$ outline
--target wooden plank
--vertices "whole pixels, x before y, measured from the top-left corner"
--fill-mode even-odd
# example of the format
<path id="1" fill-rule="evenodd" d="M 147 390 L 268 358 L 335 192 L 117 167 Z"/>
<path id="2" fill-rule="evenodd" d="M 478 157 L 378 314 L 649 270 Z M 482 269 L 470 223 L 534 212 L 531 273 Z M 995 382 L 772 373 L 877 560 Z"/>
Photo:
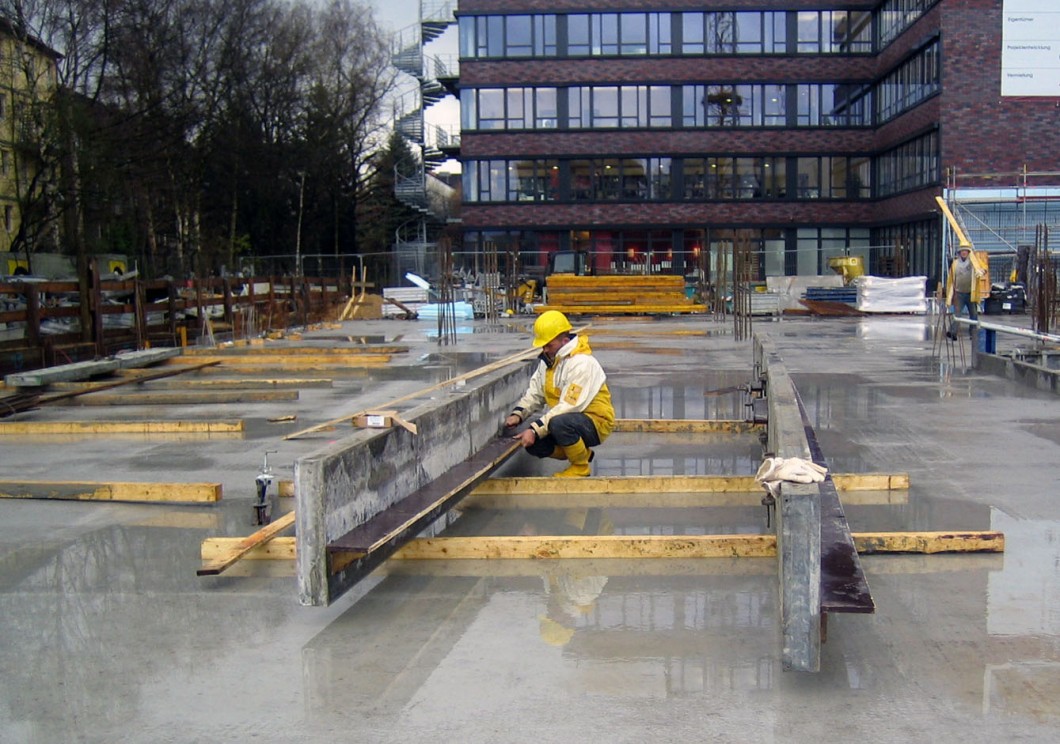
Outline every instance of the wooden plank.
<path id="1" fill-rule="evenodd" d="M 959 532 L 934 531 L 936 532 L 897 532 L 853 533 L 853 540 L 859 554 L 898 553 L 920 553 L 925 554 L 971 552 L 1005 552 L 1005 538 L 1003 533 L 995 531 Z"/>
<path id="2" fill-rule="evenodd" d="M 242 560 L 296 560 L 297 538 L 293 536 L 284 537 L 278 536 L 251 548 L 242 555 Z M 211 562 L 229 557 L 246 539 L 238 537 L 213 537 L 202 540 L 200 547 L 201 559 L 205 562 Z"/>
<path id="3" fill-rule="evenodd" d="M 476 489 L 461 501 L 459 508 L 467 510 L 485 509 L 553 510 L 601 508 L 761 508 L 764 491 L 699 491 L 666 493 L 636 492 L 617 494 L 606 492 L 587 492 L 577 493 L 544 491 L 535 493 L 481 493 Z M 899 505 L 908 503 L 908 491 L 858 491 L 844 495 L 844 502 L 860 505 Z"/>
<path id="4" fill-rule="evenodd" d="M 421 538 L 411 542 L 395 553 L 395 559 L 423 559 L 427 557 L 454 559 L 499 559 L 530 558 L 534 559 L 693 558 L 750 558 L 775 556 L 776 537 L 772 535 L 737 534 L 733 535 L 695 535 L 691 536 L 647 535 L 611 535 L 601 536 L 583 535 L 558 537 L 540 536 L 508 536 L 500 538 Z"/>
<path id="5" fill-rule="evenodd" d="M 200 390 L 183 392 L 178 391 L 140 392 L 123 394 L 96 393 L 91 396 L 80 399 L 77 404 L 84 407 L 103 406 L 136 406 L 140 405 L 161 406 L 196 405 L 218 405 L 244 403 L 252 403 L 299 400 L 299 390 Z"/>
<path id="6" fill-rule="evenodd" d="M 48 481 L 20 480 L 0 480 L 0 498 L 148 502 L 198 503 L 216 502 L 221 499 L 222 487 L 220 483 L 164 483 L 130 482 Z"/>
<path id="7" fill-rule="evenodd" d="M 153 390 L 189 390 L 200 389 L 235 390 L 291 389 L 328 388 L 333 386 L 333 380 L 329 378 L 276 378 L 202 379 L 194 378 L 192 379 L 177 379 L 158 381 L 149 386 Z M 84 390 L 91 383 L 75 382 L 52 384 L 49 390 L 70 391 Z M 134 379 L 130 382 L 142 382 Z"/>
<path id="8" fill-rule="evenodd" d="M 590 493 L 621 494 L 642 493 L 646 494 L 689 493 L 756 493 L 761 497 L 764 492 L 751 475 L 674 475 L 670 476 L 598 476 L 576 479 L 529 476 L 490 478 L 475 488 L 474 495 L 479 496 L 493 494 L 583 494 Z M 908 474 L 865 473 L 861 474 L 838 474 L 832 477 L 837 487 L 846 490 L 860 490 L 875 491 L 908 489 Z"/>
<path id="9" fill-rule="evenodd" d="M 573 288 L 599 288 L 603 287 L 618 289 L 632 287 L 679 288 L 683 291 L 685 284 L 684 276 L 669 274 L 625 274 L 582 276 L 571 274 L 553 274 L 548 279 L 548 285 L 550 293 L 554 288 L 568 289 Z"/>
<path id="10" fill-rule="evenodd" d="M 0 435 L 10 436 L 71 434 L 92 435 L 121 434 L 199 434 L 238 433 L 244 432 L 245 426 L 243 419 L 231 421 L 67 421 L 45 422 L 0 422 Z"/>
<path id="11" fill-rule="evenodd" d="M 266 543 L 283 531 L 293 525 L 295 520 L 295 511 L 290 511 L 251 535 L 242 539 L 226 554 L 213 559 L 197 570 L 197 576 L 218 575 L 235 563 L 250 551 L 256 547 Z"/>
<path id="12" fill-rule="evenodd" d="M 581 314 L 594 315 L 610 315 L 633 314 L 638 315 L 657 314 L 705 313 L 710 312 L 708 305 L 692 304 L 674 304 L 637 306 L 621 305 L 591 305 L 581 306 L 550 303 L 546 305 L 537 305 L 533 308 L 536 313 L 542 313 L 551 310 L 557 310 L 566 314 L 577 315 Z"/>
<path id="13" fill-rule="evenodd" d="M 752 535 L 632 536 L 489 536 L 416 538 L 390 556 L 393 561 L 480 561 L 484 559 L 511 561 L 538 561 L 544 558 L 573 558 L 583 561 L 601 560 L 606 561 L 640 558 L 664 558 L 676 561 L 691 559 L 686 554 L 709 550 L 710 555 L 694 554 L 692 560 L 704 558 L 771 557 L 775 556 L 775 541 L 772 534 Z M 1003 533 L 992 531 L 853 533 L 860 554 L 1004 553 L 1005 542 Z M 249 560 L 293 560 L 296 556 L 296 537 L 276 537 L 266 544 L 254 548 L 243 556 Z M 200 546 L 203 560 L 212 560 L 229 554 L 244 538 L 213 537 L 205 539 Z M 598 573 L 609 575 L 653 575 L 670 573 L 674 569 L 663 567 L 632 567 L 627 564 L 604 564 Z M 690 564 L 686 573 L 715 575 L 743 572 L 730 563 L 721 568 L 710 568 L 698 562 Z M 528 563 L 513 573 L 505 574 L 503 569 L 485 569 L 487 573 L 465 566 L 470 575 L 537 575 L 541 570 Z M 749 572 L 758 575 L 770 574 L 772 569 L 759 566 Z M 873 568 L 883 573 L 891 573 L 882 564 Z M 594 545 L 606 555 L 590 554 Z M 954 570 L 949 563 L 942 571 Z M 728 543 L 731 551 L 720 549 Z M 451 575 L 466 575 L 458 570 Z M 752 549 L 755 555 L 743 554 Z"/>
<path id="14" fill-rule="evenodd" d="M 764 425 L 738 420 L 686 420 L 664 419 L 616 419 L 613 431 L 628 433 L 749 433 L 761 430 Z"/>
<path id="15" fill-rule="evenodd" d="M 204 354 L 199 356 L 177 357 L 167 360 L 166 364 L 171 365 L 193 364 L 207 361 L 220 363 L 226 366 L 242 368 L 267 369 L 273 368 L 284 369 L 305 369 L 380 366 L 390 362 L 392 356 L 387 354 L 337 355 L 332 354 L 285 356 L 230 354 L 222 354 L 208 355 Z"/>
<path id="16" fill-rule="evenodd" d="M 198 357 L 215 357 L 220 356 L 225 359 L 242 356 L 250 357 L 267 356 L 271 358 L 288 357 L 338 357 L 400 354 L 409 352 L 409 347 L 401 345 L 379 345 L 375 344 L 365 345 L 333 347 L 297 347 L 272 344 L 263 347 L 247 346 L 234 347 L 229 351 L 220 351 L 214 348 L 190 348 L 185 351 L 185 356 Z"/>

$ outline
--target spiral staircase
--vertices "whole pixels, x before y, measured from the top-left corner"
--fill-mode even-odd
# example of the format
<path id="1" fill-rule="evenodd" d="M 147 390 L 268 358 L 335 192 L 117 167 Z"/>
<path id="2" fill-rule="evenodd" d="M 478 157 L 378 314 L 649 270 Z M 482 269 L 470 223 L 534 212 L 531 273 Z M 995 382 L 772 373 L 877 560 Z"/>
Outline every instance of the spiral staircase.
<path id="1" fill-rule="evenodd" d="M 414 161 L 395 165 L 395 195 L 399 201 L 416 210 L 417 216 L 400 226 L 395 233 L 394 252 L 397 274 L 403 277 L 409 271 L 428 276 L 434 273 L 437 240 L 444 227 L 455 219 L 450 213 L 454 189 L 434 175 L 441 165 L 459 152 L 459 128 L 450 131 L 426 121 L 426 111 L 449 96 L 455 96 L 458 77 L 457 55 L 432 55 L 427 53 L 427 46 L 455 24 L 455 0 L 420 0 L 420 21 L 396 34 L 392 55 L 392 65 L 415 80 L 415 88 L 398 100 L 394 108 L 394 128 L 410 145 Z"/>

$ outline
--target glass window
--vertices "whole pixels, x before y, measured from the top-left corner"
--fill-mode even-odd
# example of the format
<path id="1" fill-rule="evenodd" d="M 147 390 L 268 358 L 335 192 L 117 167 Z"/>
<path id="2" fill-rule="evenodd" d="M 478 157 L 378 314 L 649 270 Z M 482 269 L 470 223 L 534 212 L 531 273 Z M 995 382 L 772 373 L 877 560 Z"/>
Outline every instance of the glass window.
<path id="1" fill-rule="evenodd" d="M 761 12 L 738 12 L 734 14 L 735 18 L 733 38 L 735 52 L 743 54 L 762 54 L 764 38 L 762 23 L 763 19 Z"/>
<path id="2" fill-rule="evenodd" d="M 558 52 L 556 14 L 546 14 L 534 16 L 534 50 L 536 56 L 557 56 Z"/>
<path id="3" fill-rule="evenodd" d="M 821 197 L 820 168 L 819 158 L 807 157 L 797 159 L 797 184 L 796 199 L 816 199 Z"/>
<path id="4" fill-rule="evenodd" d="M 531 21 L 531 16 L 527 15 L 504 16 L 506 28 L 506 56 L 513 57 L 526 57 L 533 56 L 534 48 Z"/>
<path id="5" fill-rule="evenodd" d="M 597 86 L 592 89 L 592 117 L 591 126 L 599 128 L 619 127 L 619 88 L 614 86 Z"/>
<path id="6" fill-rule="evenodd" d="M 481 56 L 496 57 L 503 56 L 504 52 L 504 17 L 494 16 L 485 17 L 486 25 L 484 37 L 485 47 Z"/>
<path id="7" fill-rule="evenodd" d="M 594 53 L 606 55 L 615 55 L 619 53 L 620 47 L 619 22 L 619 15 L 615 13 L 607 13 L 591 16 L 591 28 L 596 32 L 593 47 Z"/>
<path id="8" fill-rule="evenodd" d="M 631 55 L 642 55 L 647 53 L 648 49 L 647 13 L 623 13 L 621 17 L 621 32 L 620 53 Z"/>
<path id="9" fill-rule="evenodd" d="M 591 51 L 591 41 L 589 20 L 590 16 L 586 14 L 573 14 L 567 16 L 568 55 L 589 55 Z"/>
<path id="10" fill-rule="evenodd" d="M 761 124 L 765 126 L 786 126 L 786 86 L 770 84 L 763 86 L 763 100 Z"/>
<path id="11" fill-rule="evenodd" d="M 681 54 L 704 54 L 706 50 L 704 12 L 687 12 L 681 14 Z"/>
<path id="12" fill-rule="evenodd" d="M 815 54 L 822 52 L 821 31 L 820 26 L 821 22 L 820 15 L 817 11 L 798 11 L 797 16 L 797 40 L 796 49 L 799 54 Z"/>
<path id="13" fill-rule="evenodd" d="M 556 88 L 538 88 L 533 90 L 535 95 L 535 128 L 556 128 L 558 124 L 558 94 Z"/>
<path id="14" fill-rule="evenodd" d="M 648 125 L 657 128 L 671 128 L 673 119 L 671 109 L 672 105 L 671 90 L 670 86 L 648 86 Z"/>
<path id="15" fill-rule="evenodd" d="M 591 160 L 574 159 L 570 162 L 571 184 L 571 199 L 575 201 L 587 201 L 592 200 L 594 191 L 592 174 L 593 170 L 593 165 Z"/>
<path id="16" fill-rule="evenodd" d="M 682 176 L 684 192 L 683 199 L 698 200 L 706 197 L 706 160 L 702 158 L 684 158 L 682 162 Z"/>
<path id="17" fill-rule="evenodd" d="M 666 200 L 671 198 L 672 168 L 672 162 L 670 158 L 649 158 L 647 168 L 650 175 L 649 186 L 649 198 L 655 200 Z"/>
<path id="18" fill-rule="evenodd" d="M 524 128 L 526 124 L 526 101 L 523 94 L 529 93 L 529 90 L 520 88 L 512 88 L 506 90 L 506 105 L 505 128 L 510 129 L 515 129 Z"/>
<path id="19" fill-rule="evenodd" d="M 505 113 L 504 109 L 505 93 L 504 89 L 479 89 L 477 93 L 477 128 L 485 130 L 498 129 L 503 129 L 505 124 Z"/>

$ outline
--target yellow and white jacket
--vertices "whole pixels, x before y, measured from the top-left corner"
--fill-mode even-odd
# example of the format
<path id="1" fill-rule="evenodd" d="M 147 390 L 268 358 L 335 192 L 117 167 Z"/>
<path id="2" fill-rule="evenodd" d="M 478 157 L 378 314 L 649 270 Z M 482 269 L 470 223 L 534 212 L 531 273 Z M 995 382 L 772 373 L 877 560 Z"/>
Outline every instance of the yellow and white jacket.
<path id="1" fill-rule="evenodd" d="M 558 352 L 550 365 L 543 354 L 539 359 L 539 364 L 531 379 L 527 390 L 516 404 L 513 412 L 524 420 L 531 413 L 547 405 L 548 410 L 531 426 L 539 438 L 549 434 L 549 421 L 556 415 L 582 411 L 592 419 L 602 443 L 613 430 L 615 417 L 604 370 L 592 354 L 587 338 L 579 335 L 571 338 Z"/>

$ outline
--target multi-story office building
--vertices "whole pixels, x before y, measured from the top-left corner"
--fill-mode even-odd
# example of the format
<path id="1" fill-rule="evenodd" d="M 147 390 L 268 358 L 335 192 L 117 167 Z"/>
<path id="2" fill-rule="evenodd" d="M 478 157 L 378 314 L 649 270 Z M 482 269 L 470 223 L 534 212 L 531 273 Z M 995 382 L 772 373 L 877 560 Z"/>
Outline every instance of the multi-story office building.
<path id="1" fill-rule="evenodd" d="M 1026 174 L 1021 181 L 1025 197 L 1060 182 L 1060 72 L 1054 58 L 1027 78 L 1027 68 L 1044 59 L 1027 44 L 1003 48 L 1003 36 L 1052 35 L 1052 50 L 1060 48 L 1060 9 L 1047 0 L 617 0 L 461 0 L 459 6 L 464 250 L 475 251 L 490 243 L 517 247 L 528 264 L 555 250 L 588 250 L 598 271 L 649 268 L 687 273 L 702 265 L 709 272 L 734 243 L 751 248 L 756 276 L 829 274 L 828 259 L 838 255 L 862 256 L 868 272 L 939 277 L 946 232 L 934 197 L 960 188 L 999 187 L 998 174 Z M 1032 17 L 1030 26 L 1013 17 Z"/>

